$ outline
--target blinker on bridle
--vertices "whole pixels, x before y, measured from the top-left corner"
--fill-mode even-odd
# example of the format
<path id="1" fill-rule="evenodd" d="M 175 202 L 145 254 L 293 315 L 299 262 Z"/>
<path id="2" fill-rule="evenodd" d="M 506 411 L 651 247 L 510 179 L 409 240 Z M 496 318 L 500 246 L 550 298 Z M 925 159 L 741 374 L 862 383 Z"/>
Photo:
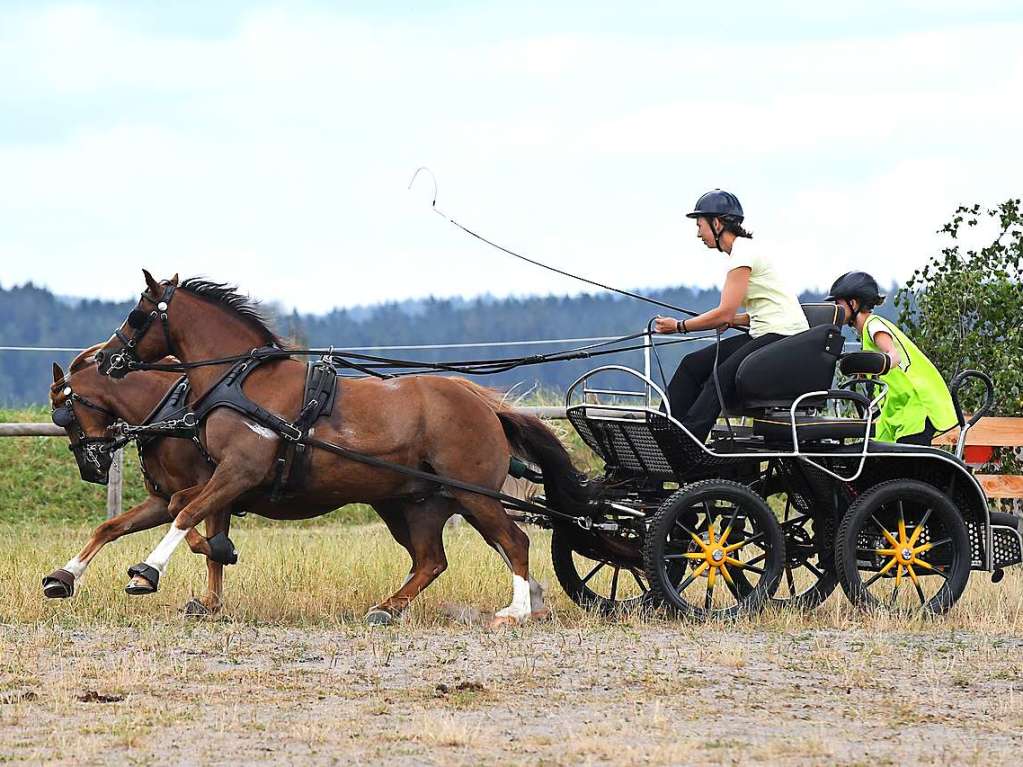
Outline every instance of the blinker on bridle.
<path id="1" fill-rule="evenodd" d="M 177 286 L 173 284 L 167 284 L 161 297 L 155 300 L 144 291 L 141 295 L 142 300 L 153 304 L 153 309 L 148 312 L 140 308 L 133 309 L 128 315 L 125 323 L 135 331 L 130 338 L 118 328 L 114 331 L 114 335 L 122 344 L 122 348 L 110 356 L 108 372 L 120 370 L 130 371 L 137 368 L 141 361 L 138 356 L 137 347 L 155 321 L 159 319 L 162 326 L 168 353 L 173 354 L 174 348 L 169 329 L 167 311 Z"/>
<path id="2" fill-rule="evenodd" d="M 118 415 L 74 391 L 70 385 L 65 385 L 62 392 L 65 398 L 62 404 L 54 408 L 51 414 L 51 421 L 60 428 L 64 428 L 73 439 L 68 448 L 75 456 L 83 480 L 105 485 L 113 453 L 120 445 L 121 441 L 112 437 L 90 437 L 75 414 L 74 403 L 76 402 L 108 417 L 113 421 L 118 420 Z"/>

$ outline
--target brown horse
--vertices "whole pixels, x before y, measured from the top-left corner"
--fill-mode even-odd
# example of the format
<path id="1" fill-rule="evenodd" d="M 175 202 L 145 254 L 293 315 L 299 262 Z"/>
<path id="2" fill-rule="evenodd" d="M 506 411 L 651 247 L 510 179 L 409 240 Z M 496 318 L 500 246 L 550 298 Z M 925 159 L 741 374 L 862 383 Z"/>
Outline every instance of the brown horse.
<path id="1" fill-rule="evenodd" d="M 85 452 L 82 442 L 109 446 L 109 430 L 114 421 L 122 420 L 130 424 L 141 424 L 159 403 L 179 376 L 172 373 L 150 371 L 116 383 L 98 373 L 93 356 L 98 345 L 82 352 L 72 363 L 67 374 L 54 362 L 50 400 L 54 413 L 67 412 L 64 425 L 84 479 L 88 481 L 104 481 L 109 471 L 111 455 L 108 450 L 98 451 L 90 457 Z M 148 444 L 144 451 L 148 496 L 143 502 L 98 526 L 83 549 L 65 565 L 43 578 L 44 595 L 51 598 L 70 598 L 92 560 L 105 545 L 125 535 L 149 529 L 173 521 L 168 505 L 172 493 L 207 482 L 212 475 L 212 468 L 192 443 L 184 439 L 160 438 Z M 222 564 L 212 559 L 208 540 L 191 529 L 185 539 L 193 551 L 206 555 L 208 568 L 207 595 L 200 601 L 192 601 L 185 607 L 188 614 L 216 613 L 222 603 Z M 219 514 L 206 520 L 206 532 L 210 538 L 228 530 L 230 514 Z"/>
<path id="2" fill-rule="evenodd" d="M 513 449 L 541 467 L 548 499 L 564 512 L 583 512 L 592 494 L 556 436 L 538 419 L 509 411 L 493 393 L 468 381 L 428 376 L 411 376 L 394 379 L 344 379 L 332 414 L 314 423 L 315 437 L 379 459 L 498 491 L 504 483 Z M 512 603 L 497 612 L 494 623 L 520 622 L 543 610 L 541 587 L 529 576 L 528 539 L 493 498 L 313 450 L 303 495 L 307 503 L 327 510 L 353 502 L 371 503 L 412 558 L 412 570 L 397 592 L 368 611 L 369 622 L 390 622 L 447 567 L 442 538 L 443 525 L 451 515 L 462 514 L 504 558 L 512 572 Z M 95 355 L 100 372 L 117 378 L 127 373 L 126 359 L 152 362 L 172 353 L 186 363 L 246 354 L 253 348 L 281 344 L 249 301 L 224 285 L 196 280 L 158 282 L 144 271 L 147 286 L 137 307 L 114 335 Z M 218 407 L 202 423 L 202 441 L 218 465 L 209 483 L 174 494 L 169 508 L 175 519 L 170 531 L 145 561 L 133 569 L 132 589 L 154 591 L 174 549 L 194 526 L 253 492 L 264 492 L 273 479 L 280 434 L 230 409 Z M 292 358 L 263 362 L 245 379 L 244 392 L 249 399 L 276 416 L 293 422 L 302 407 L 306 365 Z M 187 374 L 195 392 L 208 392 L 226 372 L 228 365 L 190 367 Z"/>

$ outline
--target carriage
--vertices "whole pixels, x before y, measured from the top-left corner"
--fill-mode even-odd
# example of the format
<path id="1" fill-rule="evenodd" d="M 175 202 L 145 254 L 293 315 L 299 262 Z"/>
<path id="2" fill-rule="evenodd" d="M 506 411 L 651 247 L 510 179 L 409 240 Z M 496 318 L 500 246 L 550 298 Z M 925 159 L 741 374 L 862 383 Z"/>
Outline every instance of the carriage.
<path id="1" fill-rule="evenodd" d="M 904 611 L 947 612 L 962 594 L 972 570 L 988 571 L 997 582 L 1004 568 L 1023 560 L 1020 518 L 990 511 L 983 490 L 961 459 L 966 433 L 992 402 L 991 379 L 973 370 L 958 375 L 952 385 L 961 427 L 956 451 L 872 441 L 874 415 L 884 387 L 858 386 L 872 370 L 867 355 L 843 355 L 841 310 L 833 304 L 804 305 L 811 328 L 750 354 L 737 371 L 738 400 L 706 445 L 694 438 L 672 414 L 666 395 L 651 377 L 649 349 L 644 372 L 617 365 L 598 367 L 578 379 L 566 393 L 567 417 L 580 437 L 605 463 L 602 495 L 591 516 L 569 523 L 524 513 L 520 518 L 552 527 L 552 559 L 558 580 L 572 600 L 585 608 L 606 613 L 639 606 L 662 606 L 693 619 L 728 618 L 757 611 L 770 602 L 813 609 L 839 585 L 854 604 Z M 970 378 L 980 378 L 988 388 L 987 404 L 967 422 L 958 403 L 959 388 Z M 840 359 L 850 385 L 831 388 Z"/>
<path id="2" fill-rule="evenodd" d="M 156 281 L 146 272 L 147 290 L 114 337 L 88 357 L 96 393 L 131 371 L 185 372 L 188 384 L 205 393 L 169 414 L 154 398 L 147 419 L 132 426 L 54 367 L 54 422 L 66 428 L 84 480 L 104 482 L 111 451 L 128 440 L 169 440 L 187 446 L 177 487 L 150 487 L 153 527 L 169 512 L 175 524 L 146 561 L 129 568 L 128 594 L 153 593 L 176 545 L 189 534 L 212 567 L 233 563 L 234 556 L 217 558 L 215 542 L 233 555 L 226 532 L 236 508 L 282 520 L 314 516 L 363 497 L 394 505 L 377 508 L 391 525 L 397 512 L 416 523 L 418 536 L 399 535 L 413 559 L 413 571 L 395 594 L 369 611 L 368 620 L 389 622 L 444 569 L 442 526 L 451 513 L 465 513 L 512 569 L 514 598 L 494 619 L 520 621 L 543 607 L 541 589 L 528 573 L 528 540 L 508 517 L 551 528 L 554 572 L 572 600 L 601 613 L 637 606 L 661 607 L 698 620 L 752 614 L 772 601 L 807 608 L 821 604 L 839 584 L 856 605 L 933 613 L 947 612 L 962 594 L 972 570 L 988 571 L 997 582 L 1004 568 L 1023 560 L 1023 526 L 1018 518 L 990 511 L 982 488 L 961 459 L 966 433 L 993 401 L 992 381 L 977 370 L 960 373 L 951 384 L 961 428 L 956 451 L 873 441 L 875 411 L 886 391 L 875 381 L 877 354 L 843 354 L 841 309 L 833 304 L 805 305 L 810 329 L 761 348 L 744 359 L 736 373 L 736 402 L 721 402 L 726 421 L 706 444 L 688 432 L 651 376 L 652 337 L 649 332 L 617 340 L 645 337 L 645 370 L 609 364 L 587 372 L 566 391 L 566 415 L 583 442 L 604 460 L 604 474 L 587 490 L 559 439 L 535 417 L 514 413 L 492 393 L 467 381 L 424 377 L 416 399 L 402 396 L 402 383 L 372 367 L 407 367 L 409 362 L 334 350 L 284 348 L 243 298 L 218 283 Z M 424 443 L 422 432 L 380 429 L 380 418 L 414 402 L 420 414 L 432 395 L 434 432 L 415 459 L 387 458 Z M 79 557 L 43 579 L 45 596 L 67 598 L 90 559 L 110 536 L 102 525 Z M 591 346 L 567 353 L 519 359 L 421 366 L 432 372 L 484 374 L 525 364 L 594 356 Z M 525 501 L 494 489 L 506 473 L 543 482 L 545 496 Z M 958 390 L 973 377 L 987 385 L 987 403 L 967 422 L 958 403 Z M 337 372 L 347 367 L 386 381 L 350 382 L 340 406 L 326 413 L 337 392 Z M 219 418 L 219 465 L 203 443 L 206 418 Z M 221 604 L 219 570 L 208 601 Z M 537 464 L 538 471 L 508 456 L 511 449 Z M 838 366 L 852 384 L 832 388 Z M 208 540 L 191 530 L 206 518 Z M 302 355 L 322 355 L 319 363 L 298 364 Z M 146 501 L 121 517 L 148 513 Z M 167 387 L 150 380 L 151 398 Z M 242 391 L 251 373 L 260 385 Z M 290 421 L 273 410 L 299 414 Z M 168 310 L 174 295 L 183 306 Z"/>

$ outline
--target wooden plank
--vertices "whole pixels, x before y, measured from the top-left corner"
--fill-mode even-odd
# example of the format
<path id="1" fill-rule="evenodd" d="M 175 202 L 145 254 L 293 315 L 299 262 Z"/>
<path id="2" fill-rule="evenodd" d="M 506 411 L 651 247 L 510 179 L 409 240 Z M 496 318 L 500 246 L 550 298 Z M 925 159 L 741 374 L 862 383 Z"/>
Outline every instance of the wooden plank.
<path id="1" fill-rule="evenodd" d="M 1023 498 L 1023 476 L 1015 475 L 978 475 L 974 476 L 980 483 L 989 498 Z"/>
<path id="2" fill-rule="evenodd" d="M 0 437 L 7 436 L 64 436 L 65 432 L 63 428 L 57 426 L 51 423 L 0 423 Z"/>
<path id="3" fill-rule="evenodd" d="M 997 447 L 1014 447 L 1023 446 L 1023 418 L 1013 417 L 984 417 L 974 426 L 970 429 L 967 435 L 967 445 L 983 445 Z M 958 439 L 959 429 L 957 428 L 934 439 L 933 444 L 938 445 L 954 445 Z"/>

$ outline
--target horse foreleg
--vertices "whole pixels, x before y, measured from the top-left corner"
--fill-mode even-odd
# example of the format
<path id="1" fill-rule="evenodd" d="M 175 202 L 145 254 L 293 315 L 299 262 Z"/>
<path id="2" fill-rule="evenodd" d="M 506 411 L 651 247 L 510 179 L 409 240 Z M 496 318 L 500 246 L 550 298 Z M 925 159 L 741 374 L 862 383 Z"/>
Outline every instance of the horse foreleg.
<path id="1" fill-rule="evenodd" d="M 418 504 L 403 504 L 405 525 L 408 537 L 407 544 L 399 539 L 409 550 L 413 561 L 411 571 L 397 592 L 368 611 L 366 619 L 370 624 L 389 624 L 405 610 L 410 602 L 446 569 L 447 562 L 443 544 L 443 531 L 445 523 L 456 510 L 450 498 L 434 497 Z M 393 535 L 396 529 L 389 523 Z"/>
<path id="2" fill-rule="evenodd" d="M 223 605 L 223 574 L 225 563 L 207 554 L 207 588 L 206 595 L 201 599 L 190 599 L 184 608 L 185 615 L 191 617 L 206 617 L 216 615 L 221 609 Z M 221 535 L 233 554 L 233 549 L 228 536 L 230 524 L 230 512 L 222 512 L 206 518 L 206 538 L 201 538 L 206 544 L 206 548 L 210 549 L 210 542 L 217 541 Z"/>
<path id="3" fill-rule="evenodd" d="M 235 498 L 258 482 L 258 478 L 253 479 L 251 472 L 222 462 L 209 482 L 202 486 L 195 486 L 174 494 L 169 505 L 169 512 L 174 518 L 171 528 L 145 561 L 129 568 L 128 573 L 131 577 L 125 591 L 130 594 L 147 594 L 157 591 L 160 577 L 165 573 L 171 555 L 192 528 L 209 516 L 222 509 L 227 509 Z"/>
<path id="4" fill-rule="evenodd" d="M 150 529 L 171 520 L 167 501 L 157 496 L 149 496 L 145 501 L 125 512 L 100 524 L 94 531 L 84 548 L 62 568 L 57 569 L 43 579 L 43 589 L 45 597 L 54 598 L 68 598 L 72 596 L 77 582 L 81 580 L 90 562 L 105 545 L 127 534 Z"/>
<path id="5" fill-rule="evenodd" d="M 532 615 L 532 600 L 528 562 L 529 550 L 529 537 L 510 519 L 498 500 L 460 491 L 455 494 L 476 528 L 488 542 L 499 551 L 512 572 L 512 600 L 508 606 L 497 611 L 490 627 L 526 622 Z"/>

